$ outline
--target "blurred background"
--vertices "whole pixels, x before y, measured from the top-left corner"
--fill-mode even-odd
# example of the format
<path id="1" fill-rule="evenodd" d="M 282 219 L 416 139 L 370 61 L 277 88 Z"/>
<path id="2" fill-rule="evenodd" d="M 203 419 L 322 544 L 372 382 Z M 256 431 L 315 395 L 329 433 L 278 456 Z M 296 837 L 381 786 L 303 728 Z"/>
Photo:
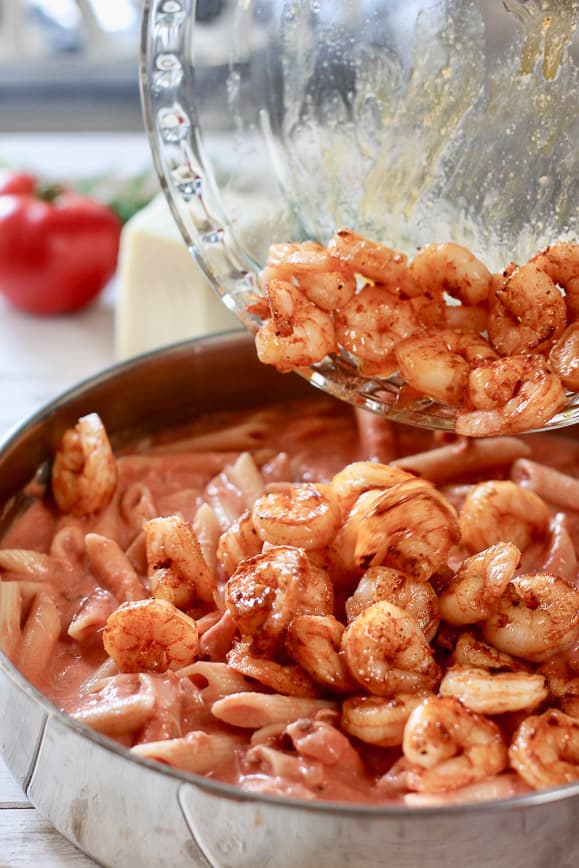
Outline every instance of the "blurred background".
<path id="1" fill-rule="evenodd" d="M 37 131 L 140 130 L 142 126 L 137 77 L 141 0 L 0 0 L 0 132 Z"/>

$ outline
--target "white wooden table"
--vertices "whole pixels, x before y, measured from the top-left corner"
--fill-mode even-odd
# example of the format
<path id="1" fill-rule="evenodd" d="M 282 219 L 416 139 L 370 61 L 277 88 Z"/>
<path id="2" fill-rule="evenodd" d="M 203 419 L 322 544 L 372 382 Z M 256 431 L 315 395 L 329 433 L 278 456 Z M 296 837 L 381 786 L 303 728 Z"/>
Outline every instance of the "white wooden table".
<path id="1" fill-rule="evenodd" d="M 62 391 L 114 362 L 113 335 L 115 295 L 113 284 L 91 308 L 67 317 L 37 318 L 14 311 L 0 297 L 0 433 L 4 432 Z M 130 173 L 137 173 L 148 161 L 148 146 L 143 136 L 64 137 L 40 136 L 0 136 L 0 161 L 22 165 L 59 176 L 84 176 L 108 169 Z M 30 804 L 0 759 L 0 868 L 65 868 L 69 866 L 94 866 L 94 862 L 86 858 L 48 825 Z"/>

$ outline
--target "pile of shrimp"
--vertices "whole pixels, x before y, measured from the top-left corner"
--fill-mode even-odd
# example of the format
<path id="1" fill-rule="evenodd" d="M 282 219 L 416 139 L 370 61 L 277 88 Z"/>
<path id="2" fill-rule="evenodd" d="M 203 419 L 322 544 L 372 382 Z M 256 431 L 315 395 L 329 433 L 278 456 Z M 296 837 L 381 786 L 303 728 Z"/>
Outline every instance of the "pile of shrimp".
<path id="1" fill-rule="evenodd" d="M 94 413 L 64 435 L 55 458 L 47 509 L 52 510 L 55 533 L 35 577 L 48 595 L 51 578 L 62 586 L 54 604 L 74 660 L 101 661 L 98 670 L 81 685 L 73 715 L 141 755 L 258 791 L 289 796 L 426 805 L 501 798 L 579 780 L 579 478 L 540 464 L 523 438 L 443 442 L 431 434 L 426 451 L 404 455 L 405 429 L 342 406 L 339 426 L 322 413 L 328 453 L 339 450 L 359 430 L 356 460 L 315 474 L 297 459 L 297 447 L 315 439 L 315 418 L 301 409 L 285 444 L 294 437 L 294 454 L 264 449 L 283 439 L 281 416 L 263 417 L 259 450 L 192 455 L 156 456 L 158 478 L 145 471 L 147 456 L 137 455 L 138 482 L 128 495 L 128 465 L 112 453 L 105 428 Z M 201 475 L 199 487 L 162 501 L 162 489 L 189 460 Z M 0 553 L 4 581 L 31 562 L 4 548 Z M 74 667 L 56 666 L 70 681 Z"/>
<path id="2" fill-rule="evenodd" d="M 426 398 L 457 409 L 456 432 L 469 436 L 524 432 L 541 427 L 566 406 L 566 391 L 579 392 L 579 243 L 561 242 L 546 248 L 523 265 L 509 264 L 502 274 L 493 274 L 467 248 L 452 242 L 427 245 L 409 262 L 406 255 L 344 229 L 337 231 L 326 247 L 313 242 L 273 244 L 259 282 L 264 295 L 248 309 L 265 320 L 255 336 L 258 358 L 283 372 L 306 367 L 333 353 L 346 353 L 363 376 L 382 377 L 398 374 L 404 382 L 399 399 L 405 402 Z"/>

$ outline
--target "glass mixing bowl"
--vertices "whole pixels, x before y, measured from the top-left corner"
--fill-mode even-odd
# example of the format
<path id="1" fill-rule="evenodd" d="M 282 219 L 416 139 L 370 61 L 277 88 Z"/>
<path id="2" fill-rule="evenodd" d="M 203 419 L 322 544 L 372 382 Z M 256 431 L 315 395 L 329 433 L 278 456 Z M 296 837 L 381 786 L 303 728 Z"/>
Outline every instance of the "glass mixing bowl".
<path id="1" fill-rule="evenodd" d="M 149 0 L 145 4 L 141 77 L 143 104 L 156 167 L 183 237 L 223 301 L 252 332 L 261 322 L 245 309 L 258 291 L 257 276 L 272 242 L 312 239 L 325 243 L 337 228 L 346 226 L 410 255 L 426 243 L 451 240 L 466 245 L 494 271 L 513 261 L 523 262 L 550 242 L 576 239 L 578 191 L 579 85 L 578 0 L 296 0 Z M 428 399 L 399 402 L 400 378 L 362 378 L 346 352 L 301 371 L 315 385 L 343 399 L 408 423 L 452 429 L 455 412 Z M 548 423 L 548 428 L 565 426 L 579 417 L 579 397 L 570 395 L 567 408 Z"/>

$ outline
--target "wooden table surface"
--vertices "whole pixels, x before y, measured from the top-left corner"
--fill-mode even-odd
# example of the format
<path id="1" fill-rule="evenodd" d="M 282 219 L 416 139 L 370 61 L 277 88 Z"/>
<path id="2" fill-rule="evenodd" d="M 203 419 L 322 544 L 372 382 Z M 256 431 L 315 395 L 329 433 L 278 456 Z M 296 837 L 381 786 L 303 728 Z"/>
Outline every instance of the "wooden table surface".
<path id="1" fill-rule="evenodd" d="M 81 312 L 65 317 L 37 318 L 23 314 L 11 308 L 0 299 L 0 435 L 59 394 L 82 379 L 96 373 L 114 362 L 114 325 L 115 289 L 113 283 L 94 305 Z M 0 136 L 0 161 L 49 173 L 53 176 L 90 176 L 100 171 L 139 172 L 148 160 L 148 148 L 144 135 L 113 136 Z M 0 757 L 0 868 L 66 868 L 73 865 L 88 868 L 95 864 L 66 841 L 41 818 L 15 782 Z"/>

